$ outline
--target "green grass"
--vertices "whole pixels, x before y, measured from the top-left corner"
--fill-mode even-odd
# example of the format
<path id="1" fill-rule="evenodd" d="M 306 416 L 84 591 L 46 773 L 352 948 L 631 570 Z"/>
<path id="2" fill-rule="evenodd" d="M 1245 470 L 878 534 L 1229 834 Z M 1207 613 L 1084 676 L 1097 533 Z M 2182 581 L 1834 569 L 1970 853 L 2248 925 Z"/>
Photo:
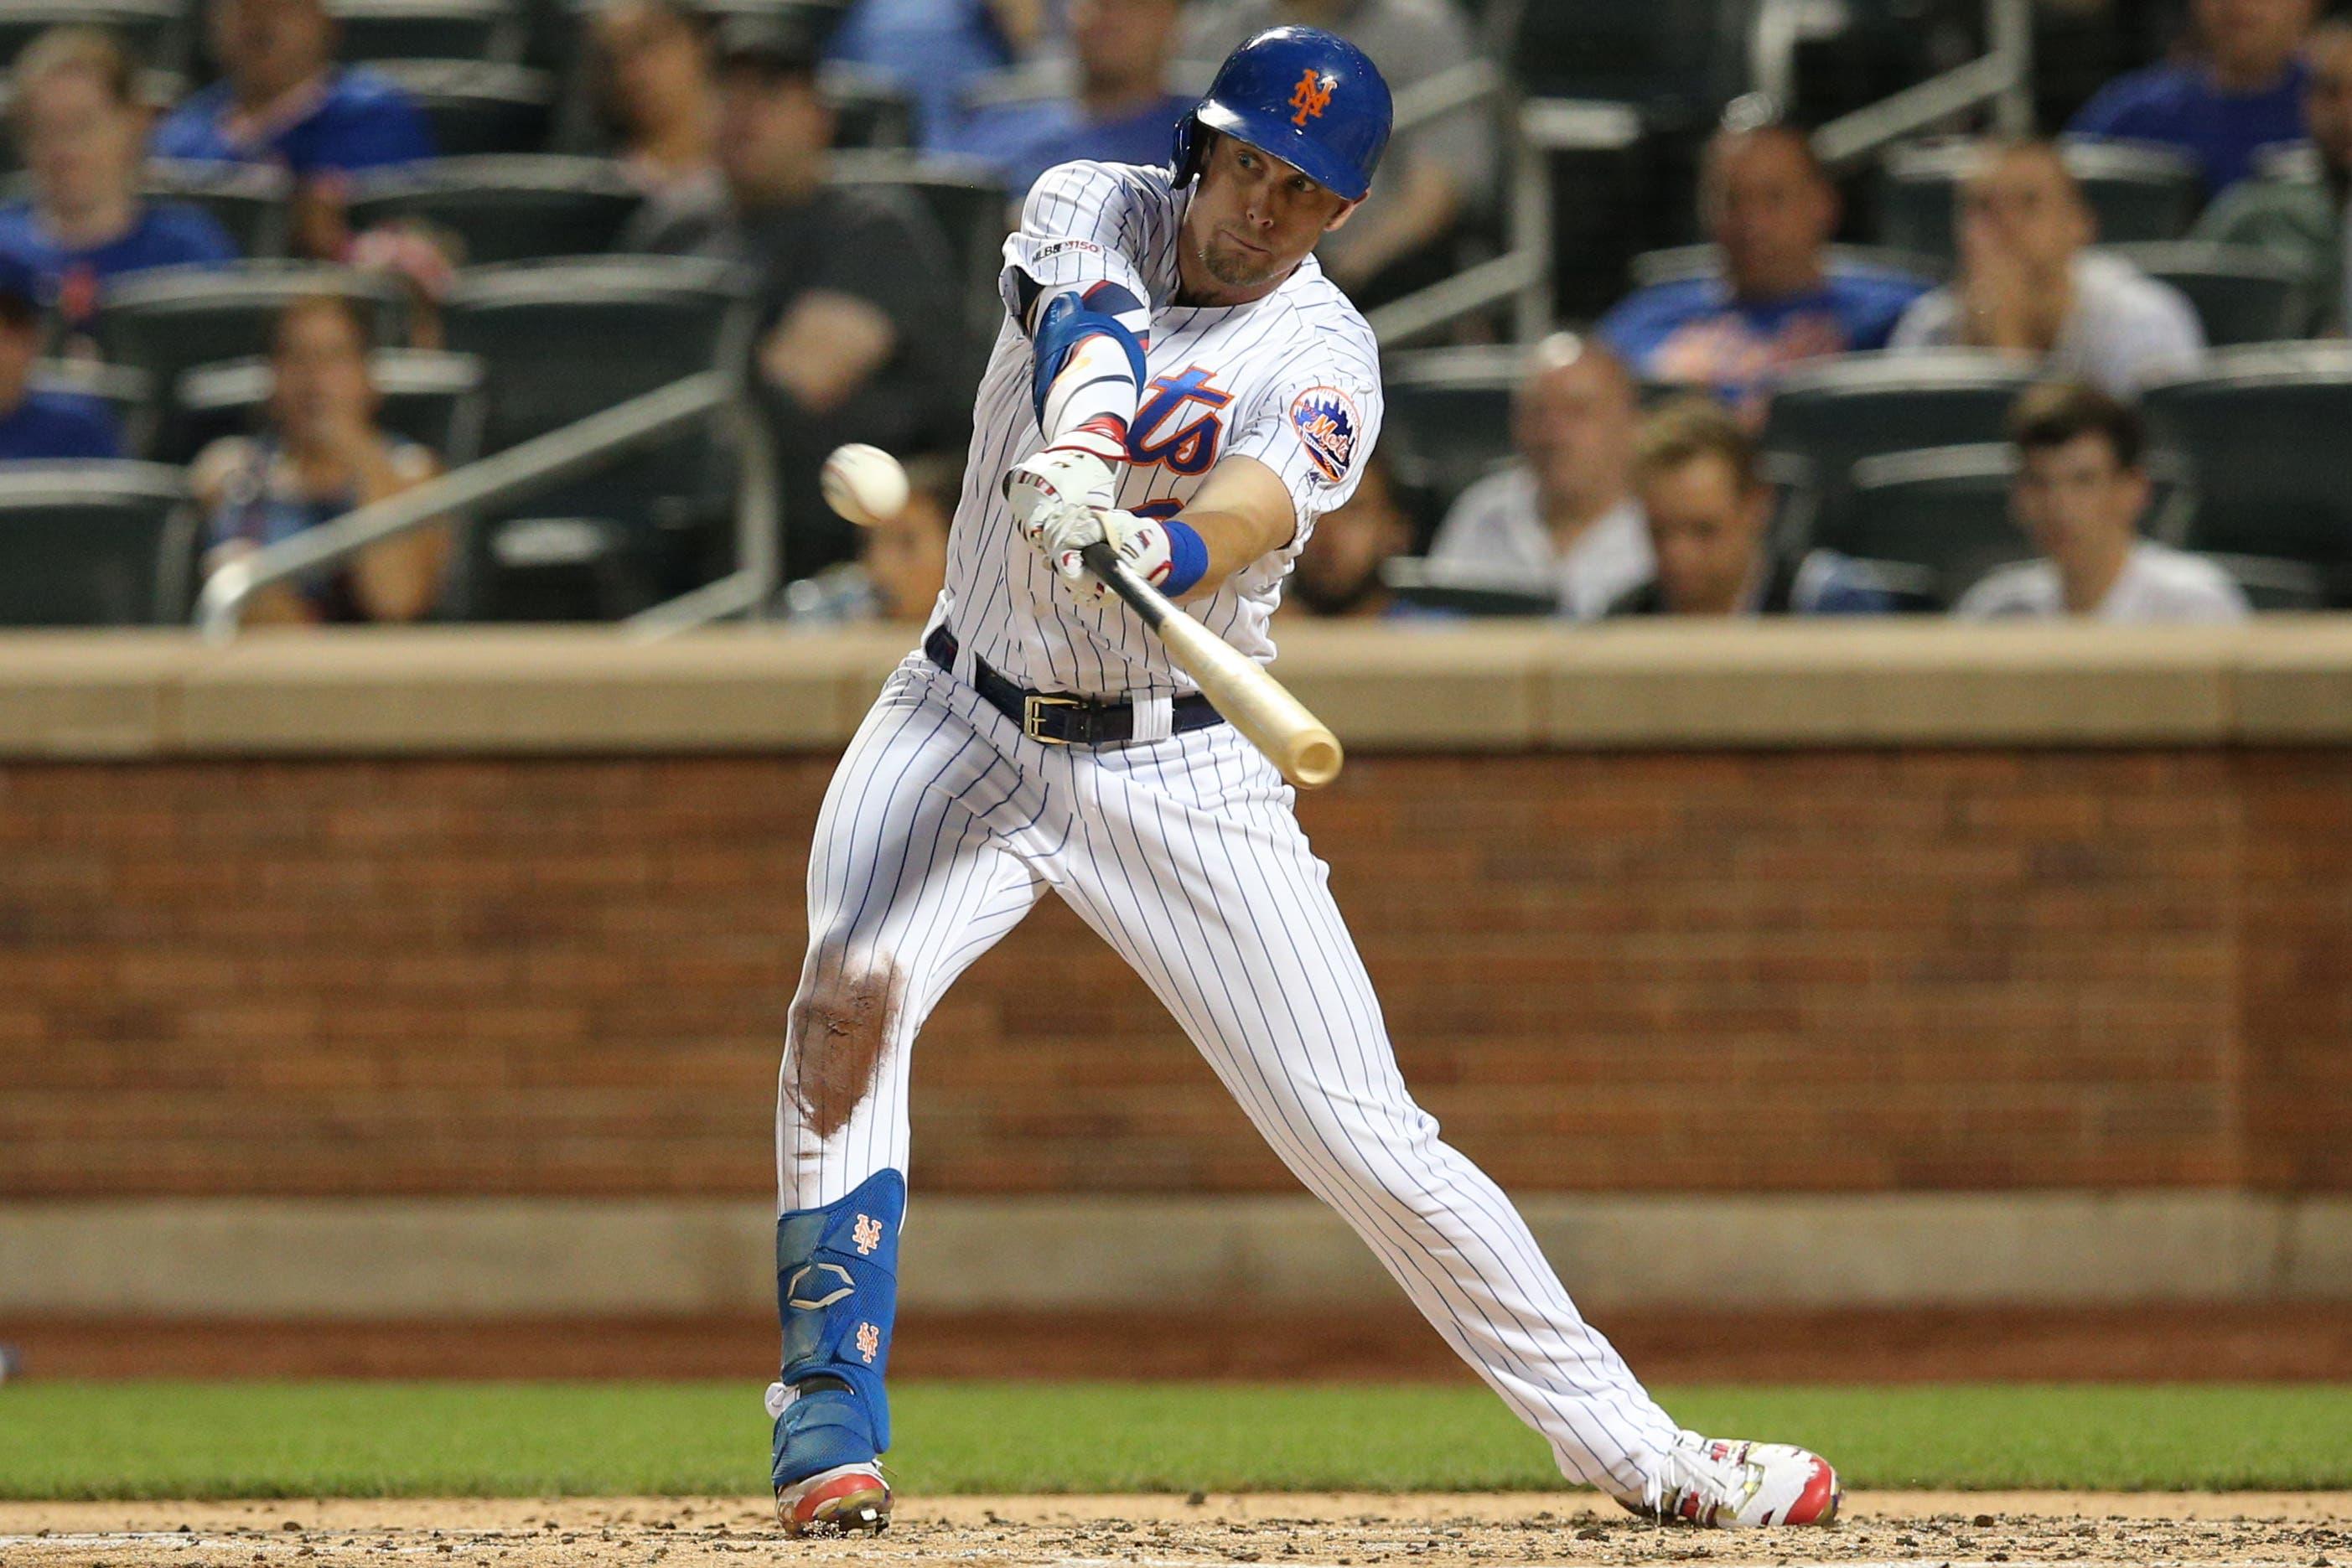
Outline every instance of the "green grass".
<path id="1" fill-rule="evenodd" d="M 706 1384 L 59 1383 L 0 1386 L 0 1498 L 761 1493 L 766 1430 L 754 1385 Z M 1559 1485 L 1543 1446 L 1481 1387 L 929 1383 L 898 1390 L 896 1473 L 910 1493 L 1067 1490 L 1541 1489 Z M 2352 1485 L 2352 1385 L 1938 1385 L 1894 1388 L 1695 1387 L 1664 1391 L 1669 1408 L 1701 1431 L 1805 1442 L 1832 1455 L 1852 1487 L 2180 1489 L 2333 1489 Z"/>

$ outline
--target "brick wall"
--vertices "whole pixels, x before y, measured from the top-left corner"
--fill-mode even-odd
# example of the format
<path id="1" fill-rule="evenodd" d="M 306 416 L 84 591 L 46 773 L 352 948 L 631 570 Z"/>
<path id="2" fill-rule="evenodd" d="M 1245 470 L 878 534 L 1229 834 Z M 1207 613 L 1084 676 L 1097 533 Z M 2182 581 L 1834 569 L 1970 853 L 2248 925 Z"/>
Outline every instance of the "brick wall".
<path id="1" fill-rule="evenodd" d="M 1519 1189 L 1824 1189 L 2212 1185 L 2352 1191 L 2352 756 L 2336 751 L 1890 751 L 1365 757 L 1305 810 L 1382 993 L 1408 1076 L 1458 1145 Z M 768 1190 L 776 1046 L 799 952 L 806 843 L 831 760 L 815 757 L 0 765 L 0 1197 L 190 1194 L 757 1194 Z M 1289 1183 L 1138 982 L 1051 900 L 941 1006 L 917 1058 L 916 1179 L 930 1190 L 1284 1189 Z"/>

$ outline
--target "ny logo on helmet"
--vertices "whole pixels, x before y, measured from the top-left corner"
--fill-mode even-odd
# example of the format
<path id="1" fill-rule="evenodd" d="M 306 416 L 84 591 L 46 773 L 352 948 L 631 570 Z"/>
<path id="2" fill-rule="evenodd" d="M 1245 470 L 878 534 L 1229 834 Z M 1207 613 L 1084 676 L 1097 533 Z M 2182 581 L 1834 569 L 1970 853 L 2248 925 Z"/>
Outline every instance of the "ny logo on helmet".
<path id="1" fill-rule="evenodd" d="M 1323 75 L 1311 67 L 1306 69 L 1288 101 L 1296 110 L 1294 124 L 1304 130 L 1309 118 L 1320 118 L 1328 108 L 1336 87 L 1336 78 Z"/>

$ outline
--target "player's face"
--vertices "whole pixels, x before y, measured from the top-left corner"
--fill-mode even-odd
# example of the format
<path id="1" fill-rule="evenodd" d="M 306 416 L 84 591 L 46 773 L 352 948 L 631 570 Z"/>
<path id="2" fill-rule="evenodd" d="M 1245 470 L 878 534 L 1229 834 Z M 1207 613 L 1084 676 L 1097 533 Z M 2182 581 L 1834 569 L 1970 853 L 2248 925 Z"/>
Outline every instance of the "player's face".
<path id="1" fill-rule="evenodd" d="M 1649 476 L 1640 488 L 1667 608 L 1679 614 L 1729 614 L 1738 612 L 1759 561 L 1769 498 L 1767 492 L 1745 492 L 1728 462 L 1706 453 L 1674 467 Z"/>
<path id="2" fill-rule="evenodd" d="M 1241 304 L 1270 293 L 1309 254 L 1324 234 L 1342 225 L 1356 206 L 1314 182 L 1295 167 L 1233 137 L 1216 136 L 1207 156 L 1185 223 L 1181 265 L 1188 289 L 1213 304 Z"/>
<path id="3" fill-rule="evenodd" d="M 2149 494 L 2144 472 L 2122 465 L 2105 436 L 2087 432 L 2056 446 L 2025 451 L 2011 497 L 2018 520 L 2043 555 L 2061 562 L 2115 555 L 2128 547 Z"/>
<path id="4" fill-rule="evenodd" d="M 129 106 L 118 103 L 94 72 L 76 69 L 54 71 L 28 85 L 18 110 L 27 164 L 42 204 L 72 213 L 121 198 L 131 189 L 142 155 L 142 117 Z"/>

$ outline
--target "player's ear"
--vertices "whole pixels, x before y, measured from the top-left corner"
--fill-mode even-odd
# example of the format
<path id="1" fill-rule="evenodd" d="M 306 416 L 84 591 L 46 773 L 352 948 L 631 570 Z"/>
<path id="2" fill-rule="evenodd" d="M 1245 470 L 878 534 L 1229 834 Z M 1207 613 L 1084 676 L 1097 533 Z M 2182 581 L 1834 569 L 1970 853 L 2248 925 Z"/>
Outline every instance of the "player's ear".
<path id="1" fill-rule="evenodd" d="M 1343 226 L 1361 204 L 1361 199 L 1346 202 L 1325 225 L 1324 233 L 1335 232 Z"/>

